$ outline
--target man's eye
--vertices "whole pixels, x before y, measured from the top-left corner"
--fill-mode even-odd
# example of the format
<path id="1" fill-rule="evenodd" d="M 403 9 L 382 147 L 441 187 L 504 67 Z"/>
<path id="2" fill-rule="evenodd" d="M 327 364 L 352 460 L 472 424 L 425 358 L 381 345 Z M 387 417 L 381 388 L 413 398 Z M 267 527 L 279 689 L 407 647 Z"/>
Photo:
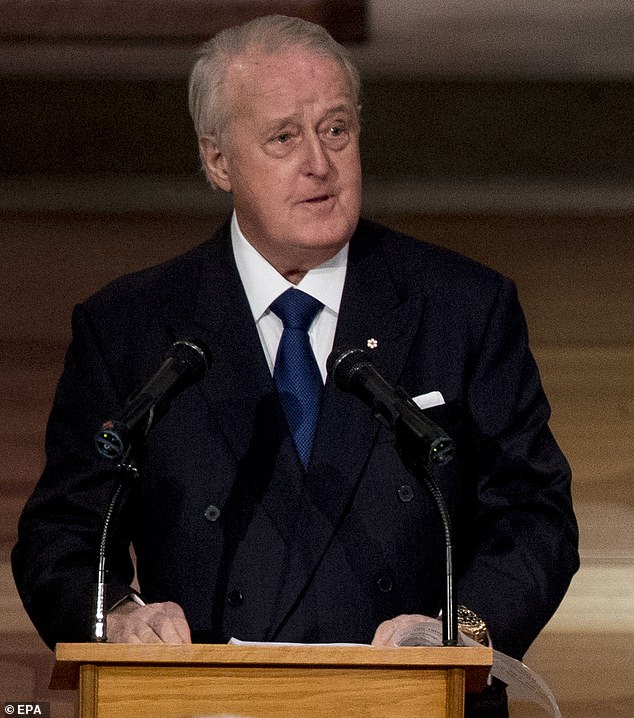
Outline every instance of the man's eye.
<path id="1" fill-rule="evenodd" d="M 325 136 L 329 142 L 335 143 L 334 146 L 338 147 L 346 143 L 350 136 L 348 126 L 344 124 L 334 124 L 327 128 Z"/>
<path id="2" fill-rule="evenodd" d="M 291 139 L 291 137 L 290 133 L 281 133 L 275 137 L 275 140 L 280 143 L 283 144 L 287 142 Z"/>
<path id="3" fill-rule="evenodd" d="M 328 146 L 336 150 L 346 147 L 350 139 L 350 133 L 347 125 L 343 124 L 334 124 L 327 127 L 323 136 L 324 142 L 328 143 Z"/>

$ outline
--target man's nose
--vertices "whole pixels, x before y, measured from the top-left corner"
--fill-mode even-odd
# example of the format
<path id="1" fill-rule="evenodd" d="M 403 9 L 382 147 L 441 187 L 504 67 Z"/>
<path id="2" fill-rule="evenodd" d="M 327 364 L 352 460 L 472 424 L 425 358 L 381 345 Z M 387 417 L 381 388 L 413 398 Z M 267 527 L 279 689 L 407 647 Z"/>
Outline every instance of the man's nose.
<path id="1" fill-rule="evenodd" d="M 321 177 L 325 177 L 330 170 L 331 166 L 329 156 L 318 135 L 316 133 L 307 136 L 304 141 L 304 148 L 303 169 L 305 174 Z"/>

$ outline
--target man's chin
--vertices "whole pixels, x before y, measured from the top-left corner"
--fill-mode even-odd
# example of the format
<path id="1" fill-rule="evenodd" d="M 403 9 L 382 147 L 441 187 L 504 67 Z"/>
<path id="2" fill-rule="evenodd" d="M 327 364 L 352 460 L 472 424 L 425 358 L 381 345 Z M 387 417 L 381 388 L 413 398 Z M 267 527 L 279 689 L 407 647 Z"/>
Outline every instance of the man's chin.
<path id="1" fill-rule="evenodd" d="M 306 247 L 312 247 L 317 250 L 322 249 L 334 249 L 334 254 L 348 242 L 355 230 L 358 222 L 358 218 L 354 220 L 346 218 L 335 218 L 331 217 L 328 221 L 307 221 L 301 229 L 302 244 Z"/>
<path id="2" fill-rule="evenodd" d="M 313 266 L 323 263 L 337 254 L 346 244 L 349 240 L 349 236 L 347 233 L 343 234 L 340 233 L 336 235 L 327 235 L 313 236 L 307 239 L 298 246 L 298 250 L 303 252 L 306 257 L 313 257 Z"/>

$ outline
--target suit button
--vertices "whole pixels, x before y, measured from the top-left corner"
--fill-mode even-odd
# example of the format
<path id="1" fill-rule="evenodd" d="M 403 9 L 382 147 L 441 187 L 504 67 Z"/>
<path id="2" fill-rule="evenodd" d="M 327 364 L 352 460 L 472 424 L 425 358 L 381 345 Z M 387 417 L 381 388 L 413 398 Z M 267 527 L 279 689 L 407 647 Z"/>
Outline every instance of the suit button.
<path id="1" fill-rule="evenodd" d="M 399 498 L 402 502 L 407 503 L 412 501 L 414 497 L 414 491 L 411 485 L 406 484 L 401 486 L 400 486 L 398 490 L 398 494 Z"/>
<path id="2" fill-rule="evenodd" d="M 391 591 L 393 587 L 393 583 L 392 579 L 388 576 L 382 576 L 377 579 L 377 585 L 380 591 L 386 593 Z"/>
<path id="3" fill-rule="evenodd" d="M 220 509 L 216 506 L 211 504 L 205 509 L 204 516 L 209 522 L 213 522 L 217 521 L 220 516 Z"/>
<path id="4" fill-rule="evenodd" d="M 242 593 L 238 590 L 232 590 L 227 597 L 227 602 L 231 607 L 236 608 L 242 605 L 244 599 Z"/>

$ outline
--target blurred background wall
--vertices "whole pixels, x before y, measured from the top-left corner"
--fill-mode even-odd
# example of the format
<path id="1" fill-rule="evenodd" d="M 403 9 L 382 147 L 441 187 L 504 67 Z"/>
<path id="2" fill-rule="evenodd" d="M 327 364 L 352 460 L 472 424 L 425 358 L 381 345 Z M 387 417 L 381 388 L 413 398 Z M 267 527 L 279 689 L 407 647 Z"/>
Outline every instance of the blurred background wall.
<path id="1" fill-rule="evenodd" d="M 115 276 L 169 258 L 206 239 L 227 214 L 228 202 L 204 186 L 186 107 L 186 74 L 193 46 L 223 25 L 274 10 L 322 22 L 353 50 L 365 80 L 362 147 L 365 176 L 364 214 L 420 237 L 454 248 L 503 271 L 517 282 L 553 412 L 552 426 L 574 469 L 574 495 L 581 529 L 582 567 L 560 609 L 525 658 L 551 684 L 567 717 L 630 716 L 634 711 L 631 671 L 634 635 L 634 359 L 634 12 L 628 0 L 517 0 L 367 0 L 325 1 L 183 0 L 20 2 L 0 0 L 0 396 L 3 420 L 0 486 L 0 700 L 51 700 L 56 718 L 73 715 L 72 695 L 47 692 L 52 657 L 36 635 L 15 592 L 9 564 L 18 515 L 41 470 L 44 427 L 69 335 L 71 306 Z M 513 718 L 539 716 L 537 709 L 517 704 Z"/>

